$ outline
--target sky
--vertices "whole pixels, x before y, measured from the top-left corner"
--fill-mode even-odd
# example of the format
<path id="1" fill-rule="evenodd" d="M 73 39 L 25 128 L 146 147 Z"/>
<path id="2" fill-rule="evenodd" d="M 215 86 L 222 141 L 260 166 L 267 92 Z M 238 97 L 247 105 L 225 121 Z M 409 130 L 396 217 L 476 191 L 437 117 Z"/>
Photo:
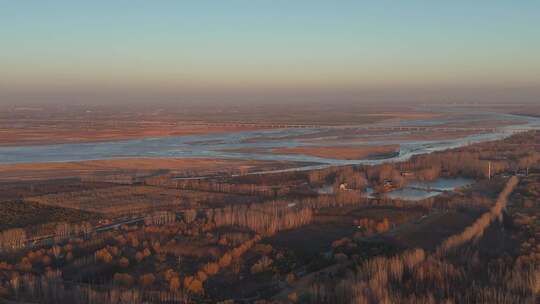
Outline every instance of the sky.
<path id="1" fill-rule="evenodd" d="M 432 92 L 467 96 L 467 92 L 514 92 L 508 96 L 519 97 L 520 91 L 533 100 L 540 95 L 540 0 L 504 1 L 500 0 L 456 1 L 411 0 L 405 1 L 229 0 L 163 1 L 118 0 L 70 1 L 40 0 L 8 1 L 0 0 L 0 102 L 32 100 L 105 100 L 167 98 L 173 100 L 205 95 L 218 96 L 299 94 L 328 96 L 322 93 L 347 94 L 354 92 L 390 92 L 415 96 L 412 92 Z"/>

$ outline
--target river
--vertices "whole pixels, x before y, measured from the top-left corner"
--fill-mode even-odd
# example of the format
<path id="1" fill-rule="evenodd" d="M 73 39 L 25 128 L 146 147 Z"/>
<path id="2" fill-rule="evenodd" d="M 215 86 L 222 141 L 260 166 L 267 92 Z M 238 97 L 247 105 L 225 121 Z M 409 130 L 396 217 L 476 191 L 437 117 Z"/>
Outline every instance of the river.
<path id="1" fill-rule="evenodd" d="M 313 144 L 302 140 L 302 136 L 316 137 L 318 133 L 339 129 L 335 127 L 311 128 L 295 128 L 264 130 L 190 136 L 179 136 L 87 143 L 0 147 L 0 163 L 5 164 L 24 163 L 77 161 L 124 158 L 210 158 L 256 160 L 272 160 L 306 162 L 316 164 L 306 168 L 319 168 L 331 165 L 364 164 L 376 164 L 384 162 L 404 160 L 414 155 L 453 148 L 479 142 L 501 139 L 514 134 L 516 130 L 531 129 L 540 129 L 540 119 L 536 118 L 495 113 L 488 114 L 482 119 L 513 119 L 517 124 L 499 127 L 496 131 L 463 136 L 458 138 L 437 140 L 395 139 L 397 135 L 401 135 L 405 132 L 395 131 L 388 132 L 384 135 L 394 139 L 361 142 L 357 140 L 363 136 L 346 137 L 327 143 L 327 145 L 381 145 L 396 144 L 400 146 L 399 154 L 385 159 L 370 159 L 344 160 L 294 154 L 276 154 L 267 152 L 273 148 L 308 146 Z M 376 125 L 385 126 L 435 125 L 449 122 L 436 118 L 431 119 L 383 122 Z M 468 119 L 476 124 L 481 116 L 475 114 Z M 467 124 L 467 116 L 461 117 L 463 125 Z M 347 126 L 349 130 L 356 127 Z"/>

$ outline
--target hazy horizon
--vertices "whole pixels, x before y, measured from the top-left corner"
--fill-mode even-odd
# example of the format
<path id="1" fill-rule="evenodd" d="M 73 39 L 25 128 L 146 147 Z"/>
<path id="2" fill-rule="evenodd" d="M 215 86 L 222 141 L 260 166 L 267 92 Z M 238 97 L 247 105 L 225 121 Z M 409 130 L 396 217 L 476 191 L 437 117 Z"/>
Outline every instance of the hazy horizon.
<path id="1" fill-rule="evenodd" d="M 335 4 L 318 1 L 282 1 L 174 2 L 114 1 L 75 2 L 71 1 L 29 1 L 5 2 L 0 13 L 0 104 L 39 103 L 57 103 L 246 102 L 412 102 L 537 102 L 540 98 L 540 40 L 540 29 L 536 24 L 540 14 L 540 4 L 534 1 L 474 3 L 459 1 L 444 3 L 417 0 L 404 2 L 381 1 L 376 3 L 345 1 Z"/>

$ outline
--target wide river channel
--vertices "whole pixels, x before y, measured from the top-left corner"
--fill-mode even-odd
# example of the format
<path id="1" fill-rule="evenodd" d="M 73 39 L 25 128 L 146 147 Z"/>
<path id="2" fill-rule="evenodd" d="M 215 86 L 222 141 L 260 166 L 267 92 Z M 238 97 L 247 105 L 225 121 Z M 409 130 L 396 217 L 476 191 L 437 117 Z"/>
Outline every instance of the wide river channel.
<path id="1" fill-rule="evenodd" d="M 449 139 L 433 140 L 414 140 L 414 131 L 390 131 L 383 133 L 383 139 L 379 133 L 376 141 L 363 141 L 362 137 L 370 136 L 360 134 L 354 137 L 349 136 L 338 140 L 328 141 L 327 145 L 382 145 L 395 144 L 400 146 L 398 154 L 382 159 L 370 159 L 344 160 L 295 154 L 277 154 L 267 152 L 273 148 L 308 146 L 315 144 L 302 140 L 302 136 L 311 136 L 331 130 L 339 130 L 339 127 L 315 128 L 294 128 L 239 132 L 203 135 L 153 138 L 87 143 L 0 147 L 0 163 L 6 164 L 21 163 L 78 161 L 106 159 L 132 158 L 212 158 L 254 160 L 272 160 L 306 162 L 319 166 L 357 164 L 373 164 L 406 159 L 414 155 L 453 148 L 473 143 L 505 138 L 519 131 L 530 129 L 540 129 L 540 118 L 493 113 L 481 115 L 460 116 L 460 123 L 465 126 L 469 123 L 478 123 L 478 119 L 495 120 L 515 120 L 516 124 L 499 127 L 491 132 L 486 132 Z M 449 122 L 435 118 L 428 120 L 382 122 L 378 125 L 384 127 L 415 126 L 433 126 Z M 354 129 L 354 126 L 347 126 L 348 130 Z M 390 137 L 385 141 L 384 136 Z"/>

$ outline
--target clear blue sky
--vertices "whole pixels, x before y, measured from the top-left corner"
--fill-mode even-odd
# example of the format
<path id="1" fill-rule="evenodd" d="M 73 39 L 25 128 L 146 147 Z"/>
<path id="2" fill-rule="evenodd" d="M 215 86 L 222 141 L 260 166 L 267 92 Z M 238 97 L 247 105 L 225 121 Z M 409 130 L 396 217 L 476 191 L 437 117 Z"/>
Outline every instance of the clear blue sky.
<path id="1" fill-rule="evenodd" d="M 44 92 L 112 90 L 118 92 L 143 89 L 156 94 L 178 90 L 193 91 L 210 91 L 255 89 L 276 90 L 304 89 L 401 88 L 540 86 L 540 1 L 527 0 L 513 1 L 492 0 L 488 1 L 370 1 L 228 0 L 160 1 L 112 0 L 106 1 L 0 0 L 0 89 L 4 90 L 3 98 L 19 92 Z"/>

